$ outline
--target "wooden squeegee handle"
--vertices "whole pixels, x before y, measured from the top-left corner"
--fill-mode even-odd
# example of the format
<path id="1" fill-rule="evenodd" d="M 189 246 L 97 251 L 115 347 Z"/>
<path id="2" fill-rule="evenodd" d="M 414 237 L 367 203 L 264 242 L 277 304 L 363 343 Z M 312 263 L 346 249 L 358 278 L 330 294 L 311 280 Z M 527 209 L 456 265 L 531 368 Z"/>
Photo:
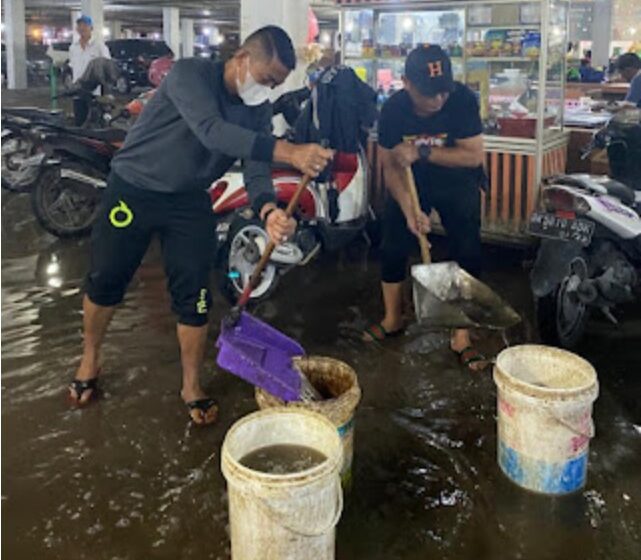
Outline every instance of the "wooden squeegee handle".
<path id="1" fill-rule="evenodd" d="M 419 200 L 418 193 L 411 167 L 406 167 L 406 177 L 413 211 L 417 219 L 421 212 L 420 202 Z M 430 245 L 426 235 L 420 232 L 417 236 L 419 241 L 422 259 L 423 264 L 431 264 L 431 260 Z"/>
<path id="2" fill-rule="evenodd" d="M 263 253 L 259 262 L 253 272 L 248 283 L 245 287 L 237 303 L 237 307 L 244 307 L 249 300 L 253 291 L 258 283 L 263 272 L 270 259 L 273 252 L 276 247 L 276 244 L 271 238 Z M 304 175 L 301 180 L 285 211 L 287 218 L 291 218 L 298 205 L 299 200 L 303 192 L 308 185 L 311 179 L 310 175 Z"/>

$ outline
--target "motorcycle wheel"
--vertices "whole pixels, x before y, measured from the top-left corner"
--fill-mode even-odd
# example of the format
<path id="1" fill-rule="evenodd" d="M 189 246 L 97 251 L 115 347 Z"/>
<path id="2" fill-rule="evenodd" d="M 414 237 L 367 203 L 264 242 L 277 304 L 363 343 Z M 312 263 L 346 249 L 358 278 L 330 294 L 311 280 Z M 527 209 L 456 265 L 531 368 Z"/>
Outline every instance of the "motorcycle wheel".
<path id="1" fill-rule="evenodd" d="M 32 142 L 19 135 L 14 133 L 10 133 L 2 138 L 1 185 L 3 189 L 14 192 L 23 192 L 32 188 L 38 178 L 40 169 L 36 166 L 33 166 L 24 171 L 21 166 L 23 160 L 33 154 L 34 147 Z"/>
<path id="2" fill-rule="evenodd" d="M 577 283 L 580 279 L 574 271 L 568 274 L 550 294 L 537 299 L 535 303 L 537 323 L 540 337 L 543 343 L 564 348 L 571 350 L 577 347 L 583 335 L 590 316 L 591 308 L 580 300 L 576 294 L 575 288 Z M 585 261 L 582 260 L 586 269 Z"/>
<path id="3" fill-rule="evenodd" d="M 267 245 L 268 237 L 260 220 L 239 217 L 231 224 L 226 241 L 219 251 L 217 271 L 219 289 L 225 298 L 232 304 L 236 303 L 242 292 L 262 254 L 262 250 Z M 257 287 L 252 293 L 250 301 L 255 303 L 268 298 L 277 287 L 279 276 L 276 265 L 268 264 L 263 273 L 261 281 Z"/>
<path id="4" fill-rule="evenodd" d="M 31 192 L 32 209 L 42 227 L 51 234 L 61 238 L 81 237 L 89 233 L 99 211 L 101 194 L 100 189 L 61 176 L 59 167 L 46 170 Z"/>

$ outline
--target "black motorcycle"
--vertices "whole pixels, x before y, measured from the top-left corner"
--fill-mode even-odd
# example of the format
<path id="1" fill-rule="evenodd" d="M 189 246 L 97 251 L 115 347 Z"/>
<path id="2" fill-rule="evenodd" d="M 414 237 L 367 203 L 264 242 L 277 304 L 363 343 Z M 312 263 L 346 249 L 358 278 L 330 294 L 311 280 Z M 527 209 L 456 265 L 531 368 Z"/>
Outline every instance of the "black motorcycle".
<path id="1" fill-rule="evenodd" d="M 84 235 L 90 231 L 97 214 L 102 193 L 105 187 L 112 157 L 124 140 L 127 131 L 117 128 L 111 128 L 92 130 L 83 128 L 40 125 L 27 134 L 44 156 L 39 166 L 38 178 L 31 191 L 32 208 L 40 224 L 49 232 L 59 237 L 76 237 Z"/>
<path id="2" fill-rule="evenodd" d="M 44 155 L 36 150 L 36 146 L 26 133 L 38 124 L 64 126 L 65 118 L 61 111 L 49 111 L 33 107 L 22 107 L 18 108 L 2 108 L 2 150 L 1 154 L 2 176 L 1 184 L 3 189 L 15 192 L 22 192 L 32 188 L 39 176 L 39 167 Z"/>

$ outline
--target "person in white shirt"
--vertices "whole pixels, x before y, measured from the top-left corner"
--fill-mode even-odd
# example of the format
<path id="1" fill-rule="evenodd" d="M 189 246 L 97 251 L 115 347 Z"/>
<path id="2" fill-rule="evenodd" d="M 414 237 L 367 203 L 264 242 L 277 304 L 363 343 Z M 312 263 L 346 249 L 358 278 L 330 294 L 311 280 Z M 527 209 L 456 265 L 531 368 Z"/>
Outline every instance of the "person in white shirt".
<path id="1" fill-rule="evenodd" d="M 111 58 L 109 50 L 103 42 L 92 38 L 93 26 L 93 21 L 89 16 L 83 15 L 75 21 L 77 25 L 76 29 L 79 36 L 79 40 L 71 45 L 69 51 L 69 59 L 74 83 L 82 76 L 91 60 L 102 57 L 105 58 Z"/>
<path id="2" fill-rule="evenodd" d="M 76 20 L 76 29 L 80 39 L 70 46 L 69 53 L 69 61 L 72 71 L 73 82 L 75 83 L 82 77 L 91 61 L 98 58 L 111 58 L 110 53 L 106 45 L 102 41 L 92 39 L 93 23 L 91 17 L 83 15 Z M 87 118 L 89 111 L 89 105 L 84 97 L 80 96 L 74 98 L 73 103 L 74 117 L 76 126 L 83 126 Z M 95 96 L 100 94 L 100 86 L 93 92 Z"/>

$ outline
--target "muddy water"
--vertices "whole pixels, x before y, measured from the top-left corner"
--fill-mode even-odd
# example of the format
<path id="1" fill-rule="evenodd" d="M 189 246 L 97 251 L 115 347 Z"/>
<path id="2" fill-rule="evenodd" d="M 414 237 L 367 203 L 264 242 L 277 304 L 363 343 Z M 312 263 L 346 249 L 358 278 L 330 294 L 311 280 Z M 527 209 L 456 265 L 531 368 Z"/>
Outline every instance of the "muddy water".
<path id="1" fill-rule="evenodd" d="M 215 368 L 213 332 L 204 373 L 205 387 L 221 401 L 221 421 L 211 429 L 191 429 L 179 397 L 179 360 L 157 247 L 151 250 L 110 330 L 104 354 L 104 399 L 83 411 L 68 408 L 64 388 L 77 362 L 80 349 L 80 285 L 87 262 L 88 242 L 60 242 L 42 232 L 32 218 L 27 198 L 2 194 L 2 550 L 10 559 L 90 559 L 95 560 L 229 558 L 226 494 L 219 468 L 219 451 L 226 429 L 241 416 L 256 408 L 251 387 Z M 361 322 L 378 314 L 376 268 L 360 248 L 334 260 L 326 259 L 286 277 L 273 300 L 261 306 L 257 314 L 302 342 L 310 352 L 344 359 L 356 369 L 365 396 L 357 414 L 353 486 L 338 532 L 337 557 L 342 560 L 485 559 L 636 559 L 641 548 L 641 360 L 638 348 L 641 325 L 639 310 L 620 331 L 598 324 L 582 351 L 600 373 L 601 395 L 595 406 L 597 437 L 592 444 L 587 488 L 562 500 L 531 495 L 514 486 L 500 474 L 495 459 L 495 390 L 489 375 L 471 375 L 459 369 L 441 333 L 397 339 L 387 346 L 363 346 L 355 335 Z M 504 253 L 492 256 L 490 280 L 509 301 L 528 312 L 525 273 Z M 532 334 L 528 324 L 509 337 L 514 341 Z M 491 337 L 486 350 L 500 347 L 500 337 Z M 224 309 L 216 299 L 215 327 Z"/>
<path id="2" fill-rule="evenodd" d="M 288 474 L 295 473 L 310 469 L 322 463 L 328 459 L 324 454 L 310 447 L 297 445 L 283 444 L 285 445 L 274 445 L 257 449 L 241 458 L 239 462 L 244 466 L 250 469 L 270 474 Z"/>

